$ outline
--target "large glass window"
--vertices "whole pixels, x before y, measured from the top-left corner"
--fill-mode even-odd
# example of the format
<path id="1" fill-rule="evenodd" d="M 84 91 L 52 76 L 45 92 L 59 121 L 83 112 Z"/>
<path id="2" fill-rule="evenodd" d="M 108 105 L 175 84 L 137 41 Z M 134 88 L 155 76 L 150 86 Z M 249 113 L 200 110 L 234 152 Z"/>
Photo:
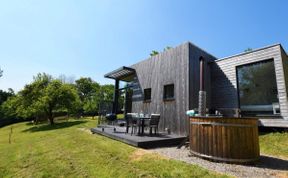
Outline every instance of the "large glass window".
<path id="1" fill-rule="evenodd" d="M 240 102 L 240 107 L 242 115 L 264 115 L 279 114 L 280 110 L 277 91 L 276 78 L 274 64 L 274 60 L 268 60 L 250 64 L 237 67 L 238 91 Z"/>

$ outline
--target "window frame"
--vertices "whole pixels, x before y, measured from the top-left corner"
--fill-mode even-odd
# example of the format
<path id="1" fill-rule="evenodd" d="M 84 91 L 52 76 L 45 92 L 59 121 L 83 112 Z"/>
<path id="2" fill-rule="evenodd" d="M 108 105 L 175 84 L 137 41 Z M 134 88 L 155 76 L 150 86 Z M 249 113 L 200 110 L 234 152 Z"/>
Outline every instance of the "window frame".
<path id="1" fill-rule="evenodd" d="M 278 102 L 280 105 L 279 96 L 277 83 L 277 78 L 276 74 L 275 63 L 274 58 L 269 58 L 267 59 L 261 60 L 253 62 L 243 64 L 235 66 L 236 73 L 237 89 L 237 90 L 238 108 L 241 109 L 241 105 L 240 87 L 239 70 L 240 69 L 244 67 L 247 67 L 259 64 L 260 63 L 266 63 L 271 62 L 273 64 L 275 75 L 276 86 L 277 92 L 277 96 Z M 267 114 L 257 113 L 257 111 L 251 111 L 256 113 L 254 114 L 244 113 L 245 111 L 241 114 L 246 117 L 253 116 L 259 116 L 259 115 L 263 116 L 267 116 L 276 117 L 282 114 L 280 109 L 280 113 L 274 114 Z"/>
<path id="2" fill-rule="evenodd" d="M 164 85 L 163 90 L 163 100 L 166 101 L 171 101 L 175 100 L 175 87 L 174 83 L 170 83 L 172 84 L 168 84 Z M 169 91 L 166 91 L 170 88 L 168 87 L 173 87 L 173 97 L 167 97 L 167 92 Z"/>
<path id="3" fill-rule="evenodd" d="M 152 94 L 152 89 L 150 88 L 145 88 L 143 91 L 144 96 L 143 97 L 143 102 L 151 102 Z M 147 99 L 146 93 L 147 95 L 146 91 L 149 91 L 150 89 L 150 95 Z"/>

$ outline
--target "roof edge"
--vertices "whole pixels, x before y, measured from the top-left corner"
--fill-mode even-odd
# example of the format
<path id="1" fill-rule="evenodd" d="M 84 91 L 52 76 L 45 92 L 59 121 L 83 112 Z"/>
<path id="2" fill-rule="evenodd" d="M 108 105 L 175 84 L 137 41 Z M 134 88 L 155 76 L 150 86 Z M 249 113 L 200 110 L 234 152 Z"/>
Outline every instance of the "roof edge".
<path id="1" fill-rule="evenodd" d="M 121 70 L 126 70 L 135 71 L 135 69 L 129 67 L 123 66 L 110 72 L 104 75 L 105 78 L 110 78 L 109 75 L 110 75 Z"/>
<path id="2" fill-rule="evenodd" d="M 256 49 L 248 52 L 243 52 L 233 55 L 222 58 L 216 60 L 214 61 L 219 61 L 227 59 L 234 57 L 240 56 L 248 54 L 259 51 L 267 49 L 272 47 L 279 46 L 281 47 L 286 54 L 287 56 L 287 54 L 280 43 L 275 43 L 277 44 L 274 44 L 266 46 L 259 48 Z"/>
<path id="3" fill-rule="evenodd" d="M 217 60 L 218 58 L 205 50 L 202 48 L 189 41 L 185 42 L 187 43 L 195 47 L 196 47 L 204 52 Z M 185 43 L 184 42 L 184 44 L 185 44 Z"/>

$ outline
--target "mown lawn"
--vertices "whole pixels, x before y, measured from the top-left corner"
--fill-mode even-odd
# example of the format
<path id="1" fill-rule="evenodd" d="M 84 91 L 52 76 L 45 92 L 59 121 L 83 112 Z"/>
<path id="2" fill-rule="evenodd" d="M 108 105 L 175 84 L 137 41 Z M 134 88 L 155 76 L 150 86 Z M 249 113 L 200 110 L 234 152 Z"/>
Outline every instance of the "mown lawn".
<path id="1" fill-rule="evenodd" d="M 259 141 L 260 139 L 260 147 L 261 153 L 267 154 L 269 155 L 276 156 L 281 158 L 288 159 L 288 133 L 282 132 L 284 133 L 277 132 L 275 133 L 265 133 L 260 134 Z"/>
<path id="2" fill-rule="evenodd" d="M 75 120 L 71 119 L 68 121 L 62 121 L 54 126 L 50 126 L 46 124 L 36 126 L 26 123 L 20 123 L 5 127 L 0 129 L 0 177 L 228 177 L 207 170 L 195 165 L 191 165 L 178 161 L 167 159 L 156 154 L 132 147 L 122 143 L 97 135 L 92 135 L 87 129 L 96 126 L 96 120 L 88 119 Z M 13 128 L 12 139 L 12 143 L 8 144 L 8 137 L 11 127 Z"/>

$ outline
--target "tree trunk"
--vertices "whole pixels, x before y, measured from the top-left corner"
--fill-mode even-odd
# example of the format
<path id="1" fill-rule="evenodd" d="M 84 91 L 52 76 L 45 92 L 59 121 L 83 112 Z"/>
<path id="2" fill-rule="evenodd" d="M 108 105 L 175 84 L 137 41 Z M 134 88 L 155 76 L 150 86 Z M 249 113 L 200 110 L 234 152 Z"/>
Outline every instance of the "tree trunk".
<path id="1" fill-rule="evenodd" d="M 49 119 L 50 125 L 54 125 L 54 118 L 52 117 L 51 119 L 49 116 Z"/>
<path id="2" fill-rule="evenodd" d="M 48 118 L 51 126 L 52 125 L 54 124 L 54 119 L 52 109 L 49 109 Z"/>

